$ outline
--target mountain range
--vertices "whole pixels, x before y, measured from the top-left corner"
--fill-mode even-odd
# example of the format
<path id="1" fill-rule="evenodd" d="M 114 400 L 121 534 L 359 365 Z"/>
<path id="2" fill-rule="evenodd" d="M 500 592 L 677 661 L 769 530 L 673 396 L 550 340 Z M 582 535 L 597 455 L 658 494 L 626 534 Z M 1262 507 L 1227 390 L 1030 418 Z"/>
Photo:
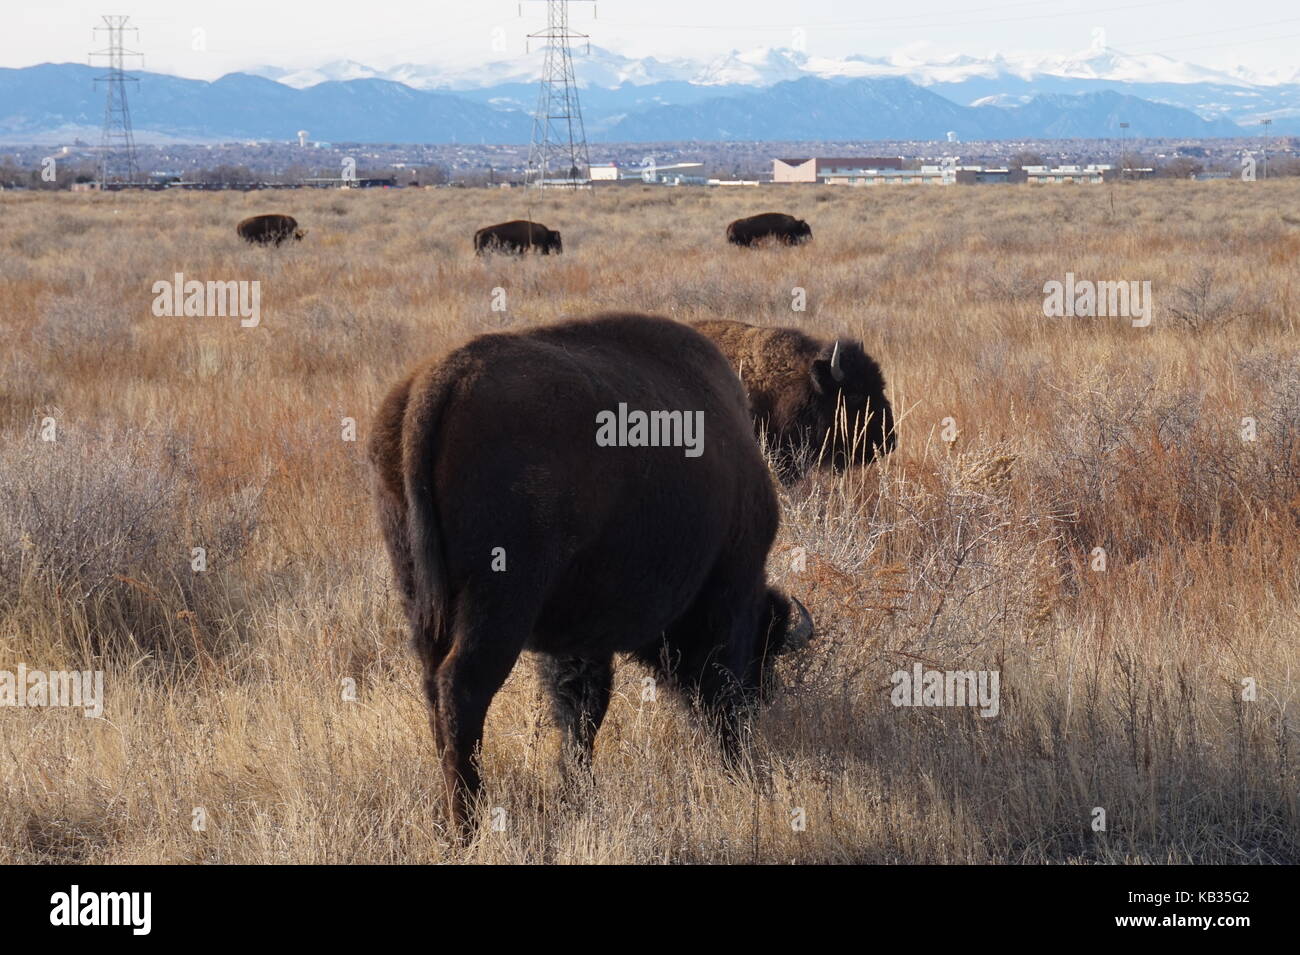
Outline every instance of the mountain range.
<path id="1" fill-rule="evenodd" d="M 1135 56 L 1098 48 L 1076 56 L 1009 59 L 958 57 L 936 62 L 851 56 L 836 61 L 782 48 L 730 53 L 709 62 L 630 57 L 593 47 L 589 56 L 574 56 L 588 136 L 594 142 L 758 140 L 935 140 L 952 133 L 963 140 L 1116 138 L 1124 121 L 1132 138 L 1258 136 L 1260 119 L 1272 119 L 1271 135 L 1300 134 L 1300 75 L 1261 77 L 1243 70 L 1221 72 L 1155 55 Z M 208 81 L 154 73 L 134 73 L 141 80 L 128 91 L 137 138 L 142 142 L 260 140 L 291 141 L 302 128 L 315 141 L 517 143 L 530 139 L 541 50 L 526 56 L 459 70 L 406 64 L 379 71 L 346 59 L 306 70 L 261 67 Z M 0 143 L 97 141 L 105 93 L 93 83 L 103 70 L 77 64 L 43 64 L 19 69 L 0 69 Z"/>
<path id="2" fill-rule="evenodd" d="M 745 52 L 734 50 L 710 60 L 635 58 L 593 45 L 587 53 L 574 53 L 575 71 L 580 85 L 611 87 L 681 81 L 697 85 L 763 86 L 807 76 L 826 78 L 904 77 L 924 86 L 1006 76 L 1029 80 L 1045 77 L 1173 84 L 1208 83 L 1245 87 L 1300 83 L 1300 68 L 1280 75 L 1257 74 L 1242 67 L 1232 71 L 1215 70 L 1156 54 L 1128 54 L 1102 45 L 1074 54 L 976 57 L 964 56 L 928 61 L 902 55 L 887 58 L 853 55 L 839 59 L 812 55 L 788 48 L 761 47 Z M 467 67 L 404 64 L 381 70 L 350 60 L 339 60 L 301 71 L 263 65 L 246 71 L 301 88 L 324 81 L 369 78 L 391 79 L 418 88 L 472 89 L 512 82 L 534 82 L 542 71 L 544 47 L 526 54 Z"/>

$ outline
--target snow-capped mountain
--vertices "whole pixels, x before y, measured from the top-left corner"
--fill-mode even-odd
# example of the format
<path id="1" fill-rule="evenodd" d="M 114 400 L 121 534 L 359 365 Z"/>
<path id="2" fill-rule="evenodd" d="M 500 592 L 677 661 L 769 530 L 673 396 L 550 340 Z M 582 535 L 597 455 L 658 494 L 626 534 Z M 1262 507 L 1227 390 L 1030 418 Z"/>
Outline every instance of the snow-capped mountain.
<path id="1" fill-rule="evenodd" d="M 1085 53 L 1065 56 L 1046 56 L 1036 60 L 1024 60 L 1022 69 L 1010 71 L 1026 79 L 1044 75 L 1080 79 L 1091 79 L 1135 83 L 1172 83 L 1177 84 L 1210 83 L 1247 86 L 1259 84 L 1259 80 L 1243 69 L 1235 73 L 1223 72 L 1176 60 L 1161 54 L 1132 55 L 1108 48 L 1093 48 Z"/>
<path id="2" fill-rule="evenodd" d="M 467 67 L 404 63 L 385 69 L 377 69 L 349 60 L 336 61 L 311 69 L 287 70 L 272 66 L 255 67 L 244 71 L 301 89 L 326 81 L 366 78 L 382 78 L 425 90 L 466 90 L 537 81 L 544 67 L 545 47 L 537 47 L 520 56 L 498 59 Z M 703 68 L 699 63 L 687 60 L 660 60 L 653 57 L 633 58 L 594 45 L 590 52 L 574 55 L 575 72 L 580 85 L 585 87 L 616 88 L 623 85 L 647 85 L 662 82 L 693 82 Z M 763 80 L 757 85 L 766 85 L 776 80 Z"/>
<path id="3" fill-rule="evenodd" d="M 379 78 L 390 78 L 385 71 L 377 70 L 355 61 L 346 59 L 333 61 L 317 67 L 297 70 L 271 66 L 262 66 L 245 72 L 273 80 L 296 89 L 304 89 L 324 82 Z"/>
<path id="4" fill-rule="evenodd" d="M 1200 84 L 1247 87 L 1300 82 L 1300 69 L 1285 75 L 1258 75 L 1242 67 L 1232 71 L 1215 70 L 1156 54 L 1130 54 L 1100 45 L 1075 54 L 1032 54 L 952 57 L 927 61 L 903 53 L 880 58 L 855 54 L 840 58 L 818 56 L 787 48 L 762 47 L 746 51 L 733 50 L 710 60 L 635 58 L 593 45 L 589 52 L 576 52 L 573 60 L 580 85 L 606 88 L 667 82 L 687 82 L 695 85 L 763 87 L 808 76 L 826 79 L 901 77 L 923 86 L 1008 77 L 1029 81 L 1048 77 L 1123 83 Z M 368 78 L 388 79 L 420 89 L 465 90 L 538 80 L 543 67 L 544 49 L 536 48 L 521 56 L 505 57 L 467 68 L 406 63 L 380 70 L 351 60 L 333 61 L 314 68 L 292 70 L 268 66 L 244 71 L 301 89 L 321 82 Z"/>
<path id="5" fill-rule="evenodd" d="M 811 75 L 822 75 L 809 65 L 809 56 L 798 51 L 764 47 L 745 52 L 733 50 L 706 63 L 697 65 L 689 79 L 693 84 L 713 86 L 740 85 L 762 87 Z"/>

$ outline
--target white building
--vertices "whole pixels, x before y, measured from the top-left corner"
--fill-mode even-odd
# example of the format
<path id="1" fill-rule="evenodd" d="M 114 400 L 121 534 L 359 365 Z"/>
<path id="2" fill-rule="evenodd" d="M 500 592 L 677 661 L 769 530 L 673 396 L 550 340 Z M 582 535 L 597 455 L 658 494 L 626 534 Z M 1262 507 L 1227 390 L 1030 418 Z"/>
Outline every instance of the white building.
<path id="1" fill-rule="evenodd" d="M 868 172 L 883 170 L 902 170 L 902 157 L 875 157 L 819 158 L 809 158 L 773 159 L 773 182 L 808 182 L 841 182 L 847 177 L 856 177 Z"/>
<path id="2" fill-rule="evenodd" d="M 1114 174 L 1114 166 L 1107 164 L 1089 164 L 1085 166 L 1075 165 L 1064 165 L 1052 168 L 1040 165 L 1022 167 L 1027 183 L 1101 183 Z"/>

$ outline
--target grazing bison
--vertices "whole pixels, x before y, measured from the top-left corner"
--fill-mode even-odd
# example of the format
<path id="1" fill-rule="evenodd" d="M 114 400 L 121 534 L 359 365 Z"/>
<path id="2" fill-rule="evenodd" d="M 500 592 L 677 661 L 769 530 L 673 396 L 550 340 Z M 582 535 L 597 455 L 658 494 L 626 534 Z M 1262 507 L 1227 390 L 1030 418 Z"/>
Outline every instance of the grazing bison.
<path id="1" fill-rule="evenodd" d="M 771 238 L 785 245 L 798 245 L 811 238 L 811 230 L 806 221 L 781 213 L 766 213 L 736 220 L 729 224 L 726 231 L 727 240 L 735 245 L 750 246 L 761 240 Z"/>
<path id="2" fill-rule="evenodd" d="M 848 463 L 863 464 L 893 450 L 896 442 L 892 409 L 885 393 L 885 379 L 878 365 L 856 341 L 842 338 L 832 342 L 820 342 L 794 329 L 758 327 L 734 321 L 702 321 L 694 326 L 718 345 L 746 386 L 754 428 L 775 457 L 777 476 L 786 484 L 801 478 L 811 461 L 842 471 Z"/>
<path id="3" fill-rule="evenodd" d="M 237 226 L 238 235 L 250 243 L 265 245 L 273 244 L 277 246 L 290 238 L 300 241 L 307 232 L 298 228 L 298 223 L 293 217 L 281 214 L 263 214 L 244 219 Z"/>
<path id="4" fill-rule="evenodd" d="M 524 649 L 543 654 L 542 674 L 567 745 L 579 766 L 589 768 L 594 740 L 610 700 L 612 656 L 629 653 L 704 707 L 719 727 L 724 755 L 735 761 L 747 704 L 758 699 L 772 656 L 804 645 L 812 636 L 812 622 L 802 605 L 767 587 L 764 566 L 779 521 L 778 500 L 751 430 L 743 389 L 713 343 L 683 324 L 638 314 L 607 314 L 522 332 L 485 335 L 411 373 L 381 402 L 369 447 L 381 525 L 399 591 L 423 666 L 423 682 L 447 786 L 450 818 L 464 835 L 481 783 L 475 759 L 489 705 Z"/>
<path id="5" fill-rule="evenodd" d="M 561 233 L 541 224 L 525 220 L 515 220 L 482 228 L 475 233 L 474 244 L 476 254 L 492 251 L 500 251 L 520 253 L 535 249 L 543 254 L 562 253 Z"/>

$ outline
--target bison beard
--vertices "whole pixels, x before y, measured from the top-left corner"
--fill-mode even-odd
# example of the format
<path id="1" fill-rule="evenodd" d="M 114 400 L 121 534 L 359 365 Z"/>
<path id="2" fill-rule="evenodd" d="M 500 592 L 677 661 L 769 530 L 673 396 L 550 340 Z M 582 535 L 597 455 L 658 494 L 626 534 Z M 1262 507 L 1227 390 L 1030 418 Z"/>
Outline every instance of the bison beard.
<path id="1" fill-rule="evenodd" d="M 699 703 L 718 726 L 725 756 L 736 760 L 744 715 L 760 692 L 773 655 L 804 645 L 812 634 L 812 623 L 798 601 L 794 626 L 790 600 L 766 586 L 764 565 L 780 519 L 775 491 L 752 434 L 742 388 L 718 349 L 696 331 L 665 319 L 633 314 L 609 314 L 525 332 L 482 336 L 442 359 L 425 364 L 390 392 L 379 409 L 370 446 L 382 530 L 423 669 L 423 682 L 448 792 L 449 813 L 458 833 L 465 834 L 481 784 L 475 757 L 490 702 L 524 649 L 544 654 L 543 677 L 569 749 L 580 765 L 589 767 L 596 734 L 609 702 L 613 655 L 628 653 Z M 598 447 L 594 435 L 597 414 L 622 402 L 641 408 L 701 408 L 710 439 L 698 458 L 671 447 Z"/>
<path id="2" fill-rule="evenodd" d="M 850 463 L 863 464 L 894 449 L 896 442 L 892 409 L 886 396 L 884 374 L 859 343 L 845 338 L 830 342 L 818 341 L 794 329 L 759 327 L 733 321 L 718 320 L 694 323 L 695 327 L 718 345 L 746 386 L 755 432 L 769 447 L 778 477 L 788 485 L 807 472 L 810 461 L 841 471 Z"/>

